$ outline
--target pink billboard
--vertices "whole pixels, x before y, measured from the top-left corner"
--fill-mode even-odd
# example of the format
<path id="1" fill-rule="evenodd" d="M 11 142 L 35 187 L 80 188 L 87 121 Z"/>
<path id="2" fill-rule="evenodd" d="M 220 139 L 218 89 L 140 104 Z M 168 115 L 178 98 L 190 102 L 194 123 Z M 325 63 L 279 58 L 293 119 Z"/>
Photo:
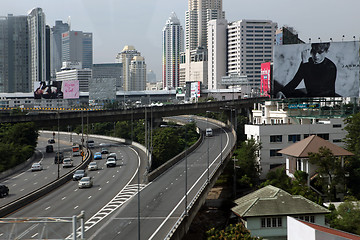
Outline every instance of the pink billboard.
<path id="1" fill-rule="evenodd" d="M 271 83 L 270 74 L 271 68 L 271 64 L 270 62 L 266 62 L 261 64 L 261 86 L 260 93 L 262 97 L 270 97 L 270 91 Z"/>
<path id="2" fill-rule="evenodd" d="M 75 80 L 71 81 L 63 81 L 62 83 L 63 99 L 78 99 L 79 97 L 79 81 Z"/>

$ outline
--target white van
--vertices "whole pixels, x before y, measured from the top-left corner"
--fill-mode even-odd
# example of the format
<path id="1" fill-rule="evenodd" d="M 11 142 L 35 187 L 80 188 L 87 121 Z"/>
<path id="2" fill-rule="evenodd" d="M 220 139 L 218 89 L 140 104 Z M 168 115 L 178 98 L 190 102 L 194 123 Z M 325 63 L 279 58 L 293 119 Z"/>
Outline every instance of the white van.
<path id="1" fill-rule="evenodd" d="M 86 144 L 88 148 L 94 148 L 94 140 L 90 140 L 86 141 Z"/>
<path id="2" fill-rule="evenodd" d="M 213 134 L 213 130 L 210 128 L 206 128 L 206 137 L 211 137 Z"/>

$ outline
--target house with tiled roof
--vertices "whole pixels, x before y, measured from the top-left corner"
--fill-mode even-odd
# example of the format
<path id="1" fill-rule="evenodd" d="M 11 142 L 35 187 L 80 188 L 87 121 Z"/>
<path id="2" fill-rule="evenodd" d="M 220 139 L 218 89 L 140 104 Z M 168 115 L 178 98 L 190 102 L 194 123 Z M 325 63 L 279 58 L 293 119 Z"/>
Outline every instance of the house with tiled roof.
<path id="1" fill-rule="evenodd" d="M 270 185 L 267 186 L 235 200 L 236 206 L 231 209 L 234 214 L 238 216 L 245 226 L 250 232 L 252 236 L 262 237 L 265 239 L 286 239 L 287 233 L 287 216 L 301 219 L 308 222 L 320 225 L 325 225 L 325 215 L 331 212 L 329 210 L 301 196 L 296 195 L 292 195 L 281 189 Z"/>
<path id="2" fill-rule="evenodd" d="M 278 152 L 287 156 L 286 159 L 286 171 L 287 175 L 293 178 L 295 171 L 299 170 L 308 173 L 309 180 L 316 175 L 317 166 L 310 163 L 309 160 L 309 153 L 319 153 L 319 148 L 324 147 L 330 150 L 334 156 L 341 158 L 343 161 L 343 157 L 348 156 L 352 156 L 352 153 L 322 138 L 315 135 L 312 135 L 300 141 L 295 143 L 279 151 Z"/>
<path id="3" fill-rule="evenodd" d="M 328 227 L 315 224 L 304 221 L 290 217 L 287 217 L 287 240 L 301 240 L 305 239 L 310 240 L 360 240 L 360 236 Z"/>

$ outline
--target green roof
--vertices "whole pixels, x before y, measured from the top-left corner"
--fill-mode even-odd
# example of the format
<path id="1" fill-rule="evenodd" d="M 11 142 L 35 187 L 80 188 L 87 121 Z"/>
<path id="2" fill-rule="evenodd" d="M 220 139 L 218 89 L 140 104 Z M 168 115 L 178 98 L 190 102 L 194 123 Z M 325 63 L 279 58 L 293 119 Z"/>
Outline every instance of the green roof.
<path id="1" fill-rule="evenodd" d="M 297 195 L 292 195 L 281 189 L 270 185 L 269 185 L 238 199 L 234 202 L 238 205 L 232 208 L 232 210 L 234 213 L 241 217 L 250 217 L 269 216 L 292 215 L 319 214 L 326 214 L 330 212 L 329 210 L 301 196 Z"/>

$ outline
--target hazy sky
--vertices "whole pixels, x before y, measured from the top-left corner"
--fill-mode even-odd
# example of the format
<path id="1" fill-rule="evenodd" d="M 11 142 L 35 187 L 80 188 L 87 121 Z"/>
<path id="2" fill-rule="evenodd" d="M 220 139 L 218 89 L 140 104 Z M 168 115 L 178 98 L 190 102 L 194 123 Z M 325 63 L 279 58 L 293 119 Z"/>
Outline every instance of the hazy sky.
<path id="1" fill-rule="evenodd" d="M 15 15 L 26 15 L 29 10 L 35 7 L 41 7 L 46 15 L 46 22 L 51 27 L 55 24 L 55 20 L 62 20 L 66 22 L 71 15 L 71 29 L 93 33 L 94 53 L 94 63 L 114 62 L 116 54 L 122 50 L 125 45 L 133 45 L 145 58 L 148 70 L 152 69 L 157 75 L 157 79 L 161 79 L 162 54 L 161 50 L 162 40 L 162 30 L 172 11 L 176 13 L 184 29 L 185 13 L 188 4 L 188 0 L 10 0 L 1 0 L 0 17 L 11 13 Z M 360 33 L 359 29 L 360 17 L 359 11 L 360 5 L 360 0 L 299 0 L 223 0 L 223 10 L 225 11 L 226 19 L 230 22 L 244 19 L 271 20 L 277 23 L 279 27 L 286 25 L 296 29 L 301 39 L 308 43 L 310 37 L 314 43 L 320 37 L 322 41 L 328 41 L 331 37 L 335 41 L 341 41 L 344 34 L 344 41 L 352 41 L 354 35 L 359 41 Z"/>

